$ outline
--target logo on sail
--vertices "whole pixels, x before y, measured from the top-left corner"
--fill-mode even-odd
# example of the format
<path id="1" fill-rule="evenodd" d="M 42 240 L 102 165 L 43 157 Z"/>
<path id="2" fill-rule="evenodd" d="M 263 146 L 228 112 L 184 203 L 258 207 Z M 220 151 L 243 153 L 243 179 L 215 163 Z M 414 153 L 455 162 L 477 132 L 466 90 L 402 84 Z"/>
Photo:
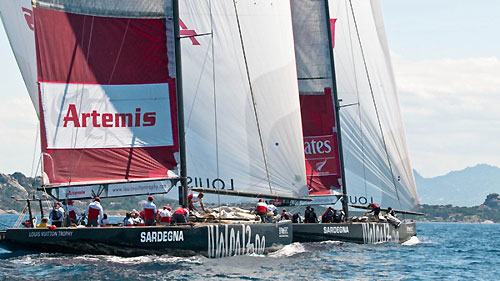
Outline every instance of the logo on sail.
<path id="1" fill-rule="evenodd" d="M 67 112 L 63 120 L 64 122 L 63 127 L 68 127 L 68 125 L 72 125 L 71 127 L 85 127 L 89 126 L 94 127 L 139 127 L 154 126 L 156 123 L 156 112 L 151 112 L 141 113 L 141 108 L 136 108 L 135 113 L 100 113 L 95 110 L 91 112 L 78 114 L 75 104 L 69 104 Z"/>

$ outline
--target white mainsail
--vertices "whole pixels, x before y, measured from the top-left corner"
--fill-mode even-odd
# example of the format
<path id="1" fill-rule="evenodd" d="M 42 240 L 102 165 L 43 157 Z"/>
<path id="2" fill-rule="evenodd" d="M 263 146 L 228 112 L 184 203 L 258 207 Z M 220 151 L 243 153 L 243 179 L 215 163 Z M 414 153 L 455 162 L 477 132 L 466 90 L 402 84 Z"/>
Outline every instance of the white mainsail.
<path id="1" fill-rule="evenodd" d="M 365 1 L 329 0 L 330 18 L 336 19 L 335 30 L 335 44 L 334 51 L 338 93 L 344 107 L 340 111 L 346 178 L 350 203 L 363 204 L 373 201 L 384 206 L 391 206 L 401 209 L 413 209 L 418 203 L 417 191 L 409 158 L 406 140 L 388 47 L 382 15 L 380 0 Z"/>
<path id="2" fill-rule="evenodd" d="M 340 123 L 346 187 L 350 204 L 366 204 L 372 202 L 401 209 L 413 209 L 418 203 L 415 184 L 410 164 L 405 136 L 381 12 L 380 1 L 355 0 L 292 0 L 292 14 L 293 14 L 297 61 L 308 169 L 308 177 L 313 179 L 308 184 L 310 195 L 319 195 L 334 194 L 336 186 L 339 190 L 342 185 L 335 185 L 335 179 L 341 180 L 341 173 L 336 165 L 336 155 L 327 156 L 316 153 L 308 157 L 308 135 L 318 144 L 326 133 L 336 135 L 334 103 L 328 100 L 329 96 L 323 89 L 334 86 L 331 78 L 335 76 L 337 92 L 340 103 Z M 330 48 L 333 48 L 334 74 L 330 65 Z M 325 103 L 330 105 L 325 109 Z"/>
<path id="3" fill-rule="evenodd" d="M 37 79 L 36 56 L 34 30 L 34 23 L 31 0 L 22 0 L 10 1 L 4 0 L 0 2 L 0 15 L 10 43 L 30 97 L 37 114 L 39 114 L 39 101 Z"/>
<path id="4" fill-rule="evenodd" d="M 187 158 L 189 186 L 228 189 L 295 196 L 306 193 L 305 171 L 297 81 L 289 1 L 274 0 L 239 1 L 227 0 L 209 1 L 189 0 L 180 2 L 181 34 L 186 37 L 182 41 L 182 58 L 185 112 Z"/>

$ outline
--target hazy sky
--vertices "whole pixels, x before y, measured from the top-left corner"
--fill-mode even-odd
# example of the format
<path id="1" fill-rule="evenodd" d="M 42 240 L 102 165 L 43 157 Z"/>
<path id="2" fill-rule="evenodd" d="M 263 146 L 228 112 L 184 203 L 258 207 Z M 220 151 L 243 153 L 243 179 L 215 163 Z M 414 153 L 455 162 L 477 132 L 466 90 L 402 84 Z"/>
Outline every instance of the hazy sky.
<path id="1" fill-rule="evenodd" d="M 500 18 L 497 14 L 500 10 L 500 1 L 490 0 L 471 1 L 459 0 L 422 0 L 418 1 L 402 0 L 382 0 L 386 26 L 399 93 L 413 168 L 426 177 L 441 175 L 453 170 L 457 170 L 480 163 L 485 163 L 500 166 L 500 110 L 497 108 L 500 104 Z M 0 30 L 0 131 L 0 173 L 11 173 L 18 171 L 31 175 L 37 128 L 37 119 L 2 26 Z"/>

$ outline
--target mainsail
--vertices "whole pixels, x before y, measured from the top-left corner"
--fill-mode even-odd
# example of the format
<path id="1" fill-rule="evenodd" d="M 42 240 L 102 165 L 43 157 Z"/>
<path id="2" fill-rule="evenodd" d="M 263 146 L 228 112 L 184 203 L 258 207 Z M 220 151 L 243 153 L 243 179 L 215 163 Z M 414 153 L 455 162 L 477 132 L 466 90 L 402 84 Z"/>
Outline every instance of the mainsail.
<path id="1" fill-rule="evenodd" d="M 334 49 L 339 97 L 342 101 L 341 120 L 347 185 L 349 189 L 350 203 L 366 203 L 362 200 L 378 202 L 384 206 L 391 206 L 401 209 L 412 209 L 419 203 L 408 151 L 406 139 L 385 31 L 382 14 L 381 4 L 379 0 L 361 1 L 329 0 L 331 18 L 336 20 L 335 32 L 336 40 Z"/>
<path id="2" fill-rule="evenodd" d="M 340 107 L 340 127 L 342 131 L 342 145 L 347 195 L 351 204 L 362 204 L 376 202 L 384 206 L 391 206 L 401 209 L 412 209 L 419 203 L 407 148 L 405 136 L 382 17 L 380 1 L 314 0 L 310 1 L 292 0 L 297 59 L 307 158 L 307 131 L 311 129 L 318 130 L 326 124 L 333 124 L 335 102 L 331 103 L 321 91 L 331 86 L 331 77 L 336 77 L 336 84 Z M 317 185 L 326 181 L 309 181 L 310 195 L 317 195 L 319 190 L 333 190 L 334 177 L 339 177 L 339 172 L 330 174 L 332 184 Z M 328 53 L 330 46 L 334 51 L 335 76 L 331 72 L 329 67 L 330 59 Z M 309 166 L 316 167 L 316 175 L 322 175 L 313 161 L 308 159 Z M 322 117 L 331 114 L 329 120 Z M 328 5 L 329 13 L 324 11 Z M 330 18 L 324 18 L 328 13 Z M 330 107 L 325 109 L 325 103 Z M 338 150 L 337 145 L 332 150 Z M 325 114 L 326 109 L 331 113 Z M 329 166 L 323 165 L 321 169 Z"/>
<path id="3" fill-rule="evenodd" d="M 154 193 L 164 189 L 163 180 L 177 178 L 177 156 L 179 149 L 177 119 L 172 1 L 100 1 L 48 0 L 37 1 L 34 10 L 34 21 L 40 101 L 40 114 L 44 185 L 51 187 L 120 183 L 127 183 L 126 186 L 114 186 L 106 191 L 108 196 Z M 66 196 L 80 194 L 86 198 L 92 190 L 84 187 L 77 187 L 67 191 Z"/>
<path id="4" fill-rule="evenodd" d="M 180 12 L 181 22 L 183 78 L 185 113 L 187 158 L 189 186 L 292 196 L 307 194 L 306 188 L 299 101 L 291 19 L 289 2 L 264 0 L 248 1 L 219 0 L 215 1 L 188 0 L 181 1 Z"/>
<path id="5" fill-rule="evenodd" d="M 37 80 L 36 55 L 34 33 L 34 21 L 31 0 L 25 0 L 7 1 L 0 1 L 0 15 L 10 43 L 27 89 L 37 114 L 39 113 L 39 100 Z"/>

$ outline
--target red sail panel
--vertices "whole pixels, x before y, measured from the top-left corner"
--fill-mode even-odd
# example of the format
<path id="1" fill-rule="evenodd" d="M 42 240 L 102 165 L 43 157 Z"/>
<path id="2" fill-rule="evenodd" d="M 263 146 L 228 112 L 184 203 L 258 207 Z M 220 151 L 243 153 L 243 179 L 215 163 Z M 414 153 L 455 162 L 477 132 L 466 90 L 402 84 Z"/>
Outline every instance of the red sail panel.
<path id="1" fill-rule="evenodd" d="M 130 18 L 102 17 L 74 14 L 35 7 L 35 33 L 41 116 L 41 133 L 45 184 L 56 185 L 82 184 L 168 178 L 176 176 L 173 172 L 178 166 L 174 156 L 179 150 L 178 140 L 174 52 L 173 35 L 172 20 L 163 18 Z"/>
<path id="2" fill-rule="evenodd" d="M 304 146 L 306 162 L 306 169 L 308 189 L 311 196 L 318 195 L 329 195 L 341 192 L 341 172 L 336 127 L 334 106 L 330 88 L 325 88 L 325 95 L 300 95 L 300 99 L 304 140 Z"/>

